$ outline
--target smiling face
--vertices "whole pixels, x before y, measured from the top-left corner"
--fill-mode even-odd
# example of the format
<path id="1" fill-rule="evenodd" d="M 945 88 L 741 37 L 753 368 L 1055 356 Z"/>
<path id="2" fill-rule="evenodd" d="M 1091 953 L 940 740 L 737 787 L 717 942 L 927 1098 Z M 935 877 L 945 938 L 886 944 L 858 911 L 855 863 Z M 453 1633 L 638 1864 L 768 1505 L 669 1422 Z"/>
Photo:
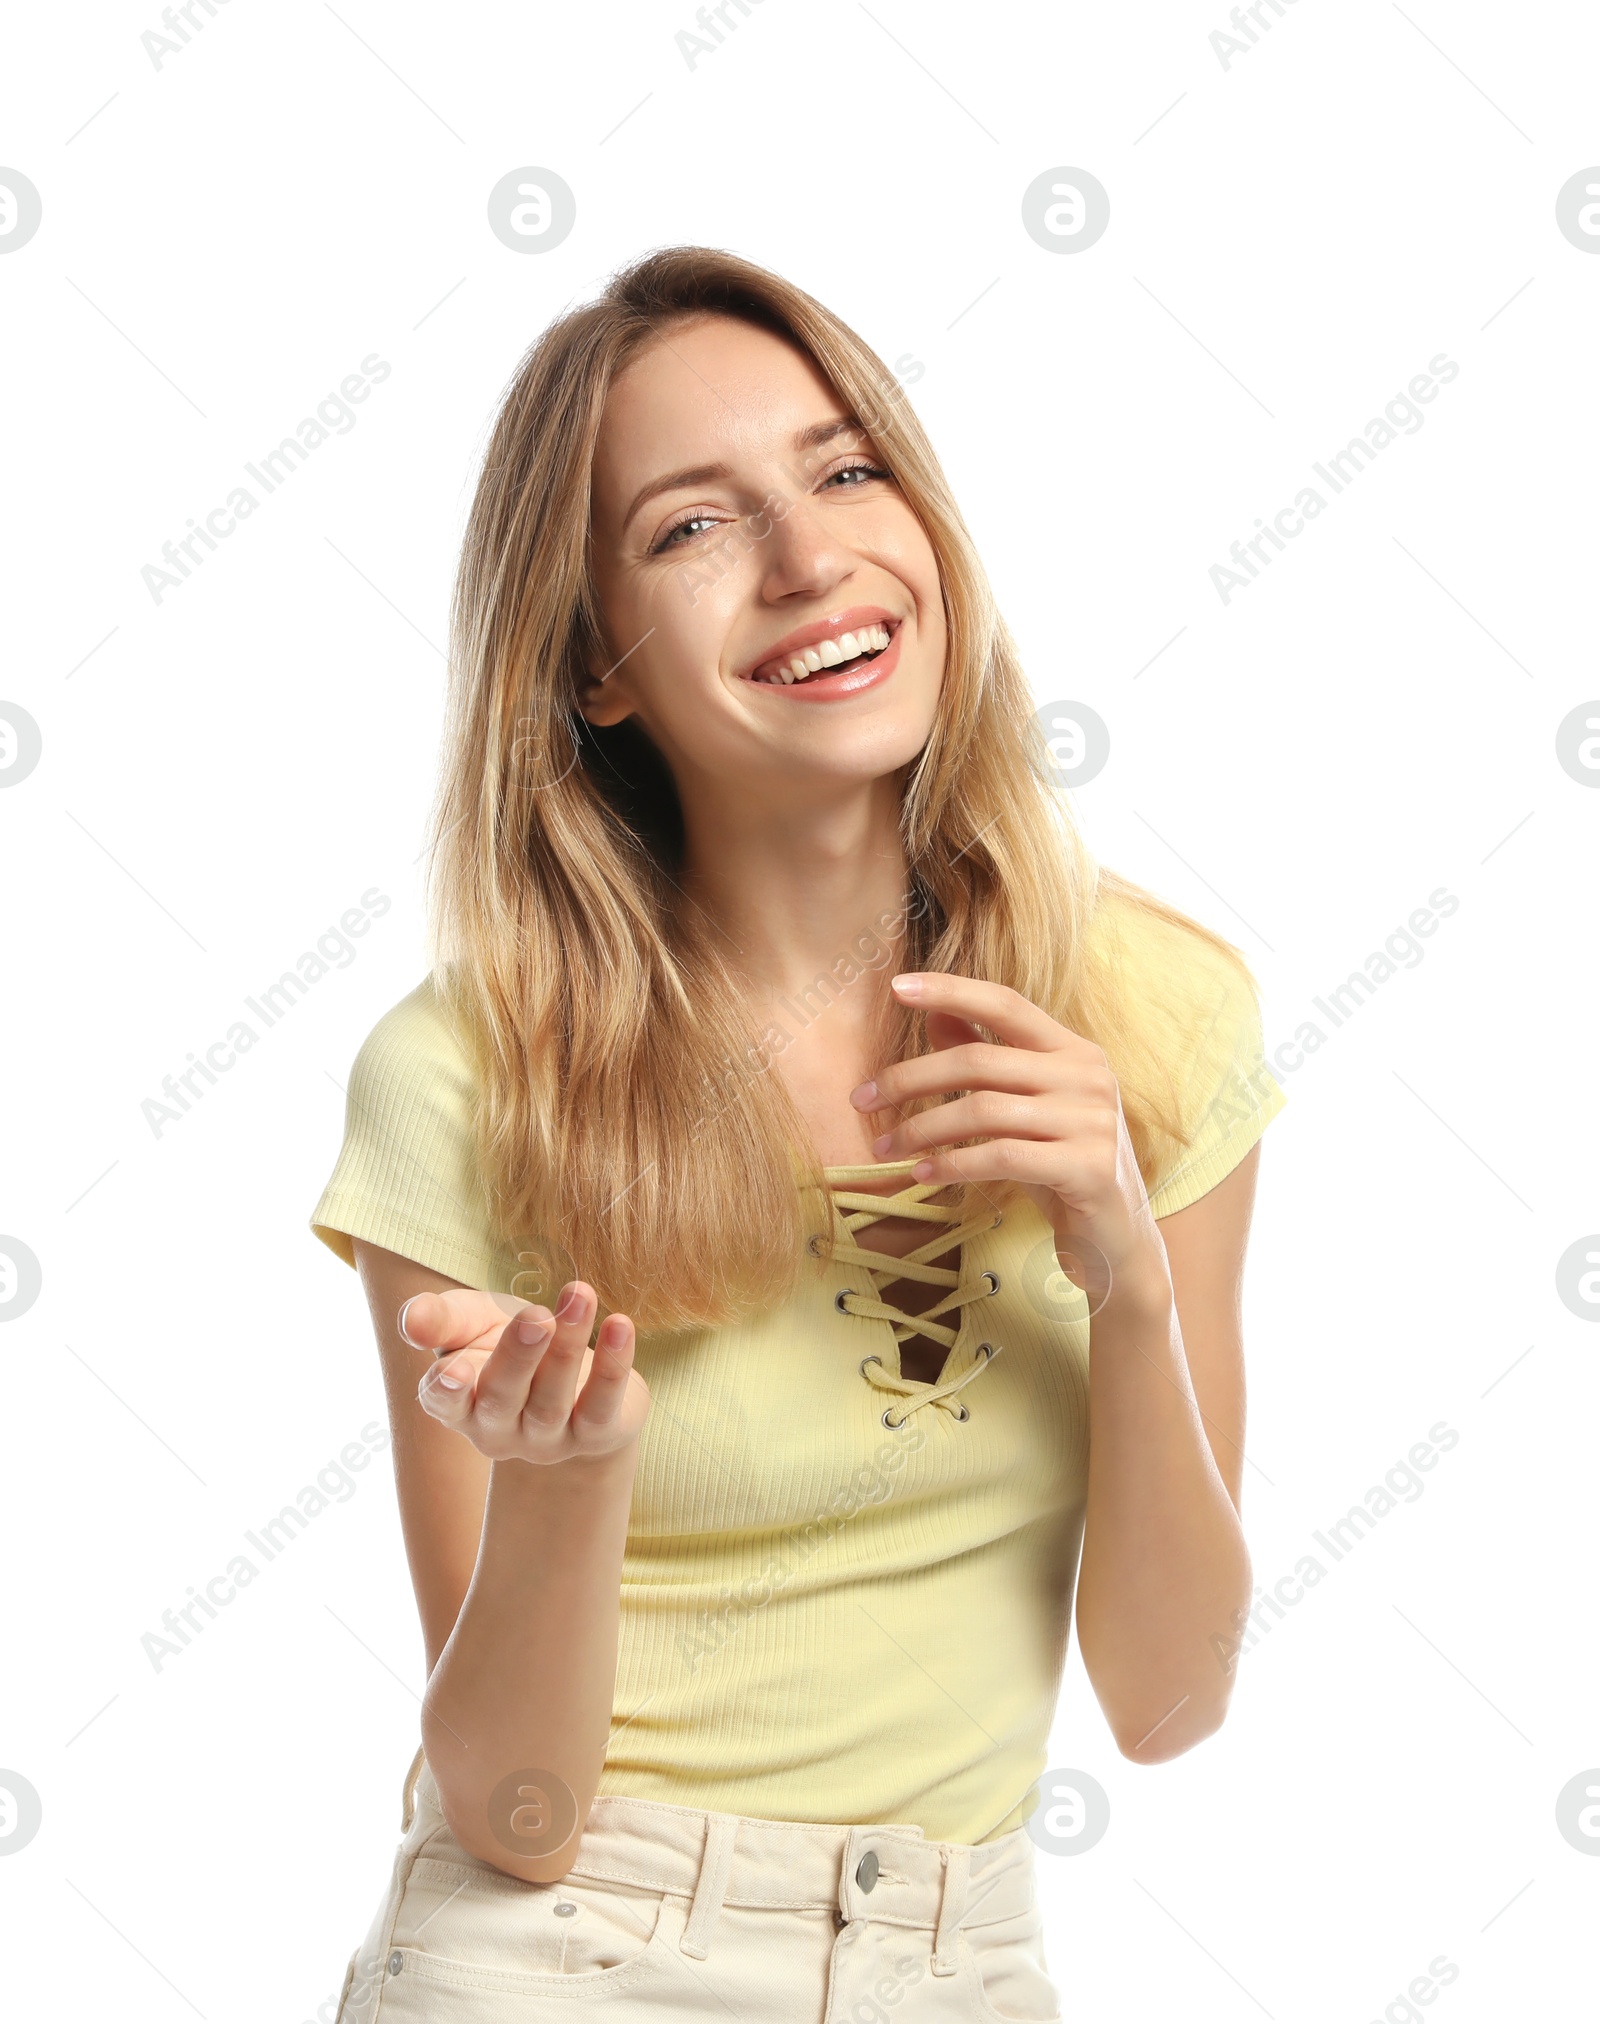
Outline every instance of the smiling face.
<path id="1" fill-rule="evenodd" d="M 595 453 L 591 543 L 607 652 L 579 699 L 584 716 L 599 726 L 633 715 L 665 757 L 687 806 L 700 790 L 791 801 L 822 785 L 875 781 L 909 766 L 928 740 L 943 676 L 947 637 L 936 556 L 910 504 L 876 459 L 873 445 L 804 353 L 771 333 L 726 316 L 676 325 L 633 358 L 611 387 Z"/>

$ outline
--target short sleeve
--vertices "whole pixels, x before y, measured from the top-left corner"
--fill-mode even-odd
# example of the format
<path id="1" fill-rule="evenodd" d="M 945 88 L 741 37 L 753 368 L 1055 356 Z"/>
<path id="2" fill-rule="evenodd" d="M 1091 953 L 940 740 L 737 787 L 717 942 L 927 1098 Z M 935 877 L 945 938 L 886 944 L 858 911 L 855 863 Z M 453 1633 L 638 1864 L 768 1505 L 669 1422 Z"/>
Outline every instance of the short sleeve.
<path id="1" fill-rule="evenodd" d="M 470 1060 L 440 1004 L 430 977 L 383 1015 L 362 1044 L 351 1069 L 346 1094 L 344 1134 L 338 1159 L 309 1220 L 313 1233 L 347 1264 L 355 1266 L 352 1238 L 359 1237 L 473 1287 L 507 1291 L 520 1266 L 492 1229 L 476 1153 L 474 1118 L 475 1078 Z"/>
<path id="2" fill-rule="evenodd" d="M 1173 1214 L 1206 1194 L 1240 1163 L 1287 1101 L 1265 1060 L 1261 1016 L 1255 986 L 1244 964 L 1188 925 L 1135 909 L 1120 900 L 1112 909 L 1113 940 L 1130 1016 L 1139 1019 L 1162 1062 L 1168 1096 L 1183 1126 L 1187 1144 L 1166 1140 L 1145 1185 L 1155 1217 Z"/>
<path id="3" fill-rule="evenodd" d="M 1180 1113 L 1190 1141 L 1163 1164 L 1147 1191 L 1156 1218 L 1175 1213 L 1207 1193 L 1240 1163 L 1287 1101 L 1284 1092 L 1265 1064 L 1260 1011 L 1254 987 L 1244 970 L 1207 945 L 1194 956 L 1190 990 L 1181 994 L 1195 1021 L 1178 1056 Z"/>

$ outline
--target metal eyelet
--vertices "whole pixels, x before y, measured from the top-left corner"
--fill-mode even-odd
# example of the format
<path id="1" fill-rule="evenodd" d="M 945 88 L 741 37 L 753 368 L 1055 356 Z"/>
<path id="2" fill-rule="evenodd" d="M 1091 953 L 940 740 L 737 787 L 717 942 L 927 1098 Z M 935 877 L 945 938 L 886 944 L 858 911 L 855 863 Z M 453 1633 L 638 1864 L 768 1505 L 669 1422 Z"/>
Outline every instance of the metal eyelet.
<path id="1" fill-rule="evenodd" d="M 995 1347 L 991 1342 L 983 1341 L 977 1347 L 977 1353 L 983 1355 L 987 1358 L 992 1358 L 995 1353 Z"/>
<path id="2" fill-rule="evenodd" d="M 846 1288 L 835 1295 L 834 1304 L 837 1310 L 842 1313 L 850 1313 L 843 1303 L 847 1296 L 855 1292 L 857 1290 Z"/>
<path id="3" fill-rule="evenodd" d="M 892 1408 L 886 1408 L 881 1416 L 881 1422 L 884 1426 L 893 1430 L 897 1430 L 904 1425 L 904 1421 L 891 1418 Z"/>
<path id="4" fill-rule="evenodd" d="M 984 1270 L 980 1276 L 989 1281 L 989 1288 L 991 1297 L 1000 1291 L 1001 1283 L 999 1276 L 990 1270 Z"/>
<path id="5" fill-rule="evenodd" d="M 991 1223 L 989 1228 L 995 1228 L 999 1227 L 1003 1219 L 1004 1211 L 998 1209 Z"/>
<path id="6" fill-rule="evenodd" d="M 957 1417 L 960 1422 L 966 1422 L 970 1417 L 970 1413 L 964 1402 L 959 1405 Z"/>
<path id="7" fill-rule="evenodd" d="M 881 1363 L 882 1359 L 874 1352 L 864 1357 L 858 1367 L 861 1373 L 865 1376 L 866 1366 L 870 1363 Z"/>
<path id="8" fill-rule="evenodd" d="M 823 1234 L 815 1233 L 807 1240 L 806 1247 L 807 1251 L 814 1257 L 819 1257 L 823 1255 L 820 1247 L 824 1241 Z"/>

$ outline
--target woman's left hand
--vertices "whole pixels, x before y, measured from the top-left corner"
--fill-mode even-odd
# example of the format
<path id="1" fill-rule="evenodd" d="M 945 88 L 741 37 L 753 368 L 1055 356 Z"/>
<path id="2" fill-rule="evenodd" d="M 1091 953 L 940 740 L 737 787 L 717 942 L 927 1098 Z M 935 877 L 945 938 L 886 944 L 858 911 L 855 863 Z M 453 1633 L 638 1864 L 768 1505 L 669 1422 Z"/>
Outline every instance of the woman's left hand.
<path id="1" fill-rule="evenodd" d="M 1065 1240 L 1086 1241 L 1102 1254 L 1114 1278 L 1163 1249 L 1122 1114 L 1119 1085 L 1101 1048 L 1061 1024 L 1012 988 L 948 973 L 911 973 L 892 981 L 899 1001 L 926 1010 L 931 1053 L 892 1064 L 850 1093 L 857 1109 L 898 1108 L 917 1098 L 963 1090 L 968 1094 L 910 1116 L 873 1144 L 874 1153 L 891 1160 L 928 1152 L 912 1171 L 914 1180 L 938 1182 L 1004 1180 L 1019 1182 L 1050 1224 L 1060 1248 Z M 981 1134 L 989 1142 L 950 1151 L 936 1150 Z M 983 1040 L 974 1020 L 999 1036 L 999 1045 Z"/>

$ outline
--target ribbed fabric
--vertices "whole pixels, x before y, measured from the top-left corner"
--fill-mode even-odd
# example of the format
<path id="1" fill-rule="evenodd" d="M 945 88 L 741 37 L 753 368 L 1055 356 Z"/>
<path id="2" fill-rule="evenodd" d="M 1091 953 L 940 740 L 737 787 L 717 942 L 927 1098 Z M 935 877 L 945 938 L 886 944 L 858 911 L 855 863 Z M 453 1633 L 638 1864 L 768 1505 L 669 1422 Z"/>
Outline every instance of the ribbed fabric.
<path id="1" fill-rule="evenodd" d="M 1070 1625 L 1086 1493 L 1089 1326 L 1085 1298 L 1057 1269 L 1049 1225 L 1026 1203 L 961 1245 L 957 1293 L 977 1292 L 947 1316 L 956 1336 L 937 1387 L 900 1379 L 896 1322 L 835 1305 L 840 1292 L 871 1308 L 874 1274 L 820 1252 L 785 1305 L 743 1325 L 637 1339 L 636 1362 L 654 1401 L 642 1438 L 622 1573 L 620 1646 L 612 1734 L 598 1790 L 772 1820 L 917 1825 L 929 1839 L 982 1843 L 1026 1820 L 1045 1758 Z M 349 1082 L 343 1150 L 310 1220 L 314 1233 L 350 1265 L 355 1235 L 470 1285 L 511 1292 L 520 1261 L 489 1227 L 472 1145 L 472 1075 L 427 979 L 381 1018 L 360 1049 Z M 1285 1099 L 1262 1065 L 1259 1016 L 1249 989 L 1189 932 L 1131 917 L 1117 922 L 1116 959 L 1134 968 L 1141 1003 L 1172 1032 L 1166 1052 L 1195 1143 L 1157 1176 L 1150 1203 L 1163 1216 L 1200 1197 L 1243 1158 Z M 861 1186 L 863 1167 L 827 1169 L 835 1195 Z M 910 1182 L 910 1159 L 869 1169 L 901 1174 L 912 1202 L 931 1192 Z M 851 1232 L 836 1201 L 825 1240 L 848 1244 Z"/>

